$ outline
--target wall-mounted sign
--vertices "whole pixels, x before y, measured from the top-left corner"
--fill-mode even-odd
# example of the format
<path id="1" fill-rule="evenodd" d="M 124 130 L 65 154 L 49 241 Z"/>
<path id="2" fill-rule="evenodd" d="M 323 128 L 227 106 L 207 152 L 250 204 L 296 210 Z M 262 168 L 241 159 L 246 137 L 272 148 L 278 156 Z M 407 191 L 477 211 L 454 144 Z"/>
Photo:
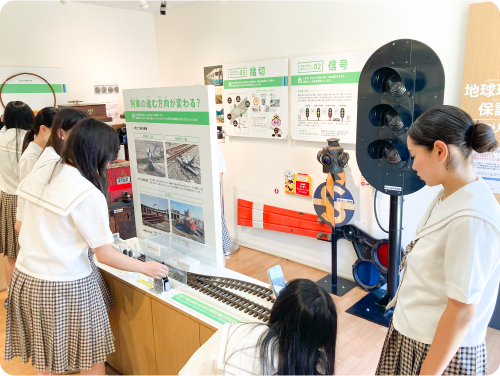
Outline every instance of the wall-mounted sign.
<path id="1" fill-rule="evenodd" d="M 272 60 L 233 64 L 227 64 L 223 65 L 224 79 L 224 89 L 223 96 L 224 108 L 223 112 L 225 128 L 227 135 L 232 136 L 252 137 L 274 139 L 286 139 L 288 134 L 288 59 Z"/>
<path id="2" fill-rule="evenodd" d="M 312 177 L 307 174 L 298 173 L 296 174 L 292 171 L 289 170 L 285 172 L 285 192 L 288 194 L 293 194 L 299 196 L 312 197 Z"/>
<path id="3" fill-rule="evenodd" d="M 339 138 L 342 143 L 356 143 L 357 98 L 359 77 L 365 63 L 374 51 L 361 51 L 304 57 L 291 59 L 291 129 L 293 139 L 299 140 L 324 142 L 329 138 Z"/>

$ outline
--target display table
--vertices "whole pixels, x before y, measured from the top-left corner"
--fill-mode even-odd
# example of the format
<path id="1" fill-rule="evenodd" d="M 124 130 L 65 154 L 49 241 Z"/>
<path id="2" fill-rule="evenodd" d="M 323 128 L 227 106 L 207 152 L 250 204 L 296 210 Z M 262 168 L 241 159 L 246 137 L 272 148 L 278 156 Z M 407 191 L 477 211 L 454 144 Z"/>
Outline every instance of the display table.
<path id="1" fill-rule="evenodd" d="M 191 296 L 195 299 L 202 300 L 198 297 L 175 288 L 160 296 L 151 291 L 146 286 L 139 282 L 136 273 L 132 273 L 128 276 L 118 270 L 102 264 L 96 261 L 112 294 L 114 306 L 109 313 L 110 324 L 114 335 L 116 352 L 108 356 L 107 363 L 122 374 L 158 375 L 167 374 L 177 374 L 197 349 L 207 341 L 223 324 L 182 304 L 175 300 L 176 296 Z M 265 286 L 262 282 L 227 269 L 219 269 L 215 272 L 218 276 L 238 279 Z M 217 305 L 211 305 L 215 311 L 232 316 L 237 316 L 228 306 L 226 311 Z"/>

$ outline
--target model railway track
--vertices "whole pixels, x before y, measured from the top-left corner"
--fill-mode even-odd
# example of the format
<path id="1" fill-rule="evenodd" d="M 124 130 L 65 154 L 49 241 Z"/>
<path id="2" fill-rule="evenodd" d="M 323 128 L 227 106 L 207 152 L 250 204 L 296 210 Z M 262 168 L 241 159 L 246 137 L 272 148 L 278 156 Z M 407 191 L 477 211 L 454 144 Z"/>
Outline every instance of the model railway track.
<path id="1" fill-rule="evenodd" d="M 173 160 L 177 157 L 181 155 L 195 147 L 197 145 L 180 145 L 182 146 L 172 148 L 167 150 L 167 151 L 169 155 L 167 158 L 167 162 L 169 162 Z M 172 152 L 173 152 L 173 154 L 169 154 Z"/>
<path id="2" fill-rule="evenodd" d="M 197 274 L 188 272 L 187 275 L 187 285 L 192 288 L 222 302 L 247 314 L 265 322 L 269 321 L 271 311 L 270 309 L 234 293 L 228 290 L 233 289 L 255 295 L 263 299 L 274 302 L 272 298 L 272 290 L 252 283 L 234 279 L 211 276 Z M 170 275 L 173 279 L 181 281 L 182 276 Z M 138 259 L 142 261 L 146 261 L 146 257 L 142 254 Z"/>
<path id="3" fill-rule="evenodd" d="M 187 282 L 188 286 L 243 312 L 264 321 L 269 321 L 270 313 L 270 309 L 234 293 L 228 289 L 234 289 L 246 292 L 268 300 L 272 300 L 271 295 L 271 290 L 262 287 L 251 283 L 227 278 L 214 277 L 210 276 L 188 273 L 187 278 Z"/>

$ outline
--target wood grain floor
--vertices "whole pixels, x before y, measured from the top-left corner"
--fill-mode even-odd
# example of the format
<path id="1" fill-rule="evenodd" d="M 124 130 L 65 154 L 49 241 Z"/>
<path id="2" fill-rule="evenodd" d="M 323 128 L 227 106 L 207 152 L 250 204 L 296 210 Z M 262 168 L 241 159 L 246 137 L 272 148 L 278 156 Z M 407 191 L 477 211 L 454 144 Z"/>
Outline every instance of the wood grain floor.
<path id="1" fill-rule="evenodd" d="M 338 310 L 338 321 L 339 329 L 337 342 L 336 375 L 374 375 L 387 331 L 387 328 L 378 325 L 344 312 L 368 293 L 357 287 L 342 297 L 332 295 Z M 297 278 L 305 278 L 316 281 L 325 276 L 325 272 L 284 259 L 243 247 L 240 251 L 226 259 L 226 267 L 264 282 L 268 282 L 267 269 L 276 265 L 280 265 L 287 281 Z M 486 340 L 488 352 L 488 366 L 490 375 L 500 370 L 500 331 L 488 328 Z"/>

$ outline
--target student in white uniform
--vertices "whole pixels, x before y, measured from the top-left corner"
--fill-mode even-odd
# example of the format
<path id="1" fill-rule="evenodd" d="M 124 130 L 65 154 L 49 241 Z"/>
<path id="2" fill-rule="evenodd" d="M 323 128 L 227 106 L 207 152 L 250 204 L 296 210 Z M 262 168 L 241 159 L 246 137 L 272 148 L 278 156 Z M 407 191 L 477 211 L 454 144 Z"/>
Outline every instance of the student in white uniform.
<path id="1" fill-rule="evenodd" d="M 47 107 L 39 111 L 35 117 L 34 121 L 30 130 L 26 133 L 23 144 L 22 153 L 18 166 L 20 182 L 33 170 L 33 167 L 46 145 L 50 137 L 53 120 L 57 112 L 57 108 Z"/>
<path id="2" fill-rule="evenodd" d="M 51 161 L 59 161 L 65 141 L 68 137 L 72 128 L 81 120 L 90 118 L 85 112 L 71 108 L 66 108 L 59 111 L 54 117 L 51 129 L 51 134 L 44 150 L 34 165 L 33 170 L 44 164 Z M 94 255 L 93 251 L 89 248 L 88 256 L 93 275 L 96 279 L 100 288 L 105 304 L 108 313 L 113 305 L 112 297 L 107 285 L 93 259 Z M 18 213 L 16 225 L 16 231 L 19 231 L 21 226 L 20 213 L 22 213 L 24 202 L 23 198 L 19 196 L 18 203 Z"/>
<path id="3" fill-rule="evenodd" d="M 17 193 L 25 199 L 22 225 L 19 237 L 21 249 L 12 278 L 7 315 L 5 356 L 7 361 L 20 356 L 25 364 L 31 357 L 37 371 L 43 373 L 58 373 L 79 369 L 81 374 L 104 374 L 104 364 L 107 355 L 115 351 L 113 336 L 100 290 L 92 272 L 87 254 L 89 247 L 93 248 L 99 262 L 119 269 L 143 273 L 156 279 L 167 276 L 168 268 L 156 262 L 142 262 L 126 256 L 113 249 L 105 194 L 107 190 L 107 178 L 106 169 L 109 162 L 116 158 L 119 148 L 118 135 L 111 127 L 95 119 L 83 119 L 71 131 L 61 156 L 61 161 L 50 161 L 31 172 L 21 183 Z"/>
<path id="4" fill-rule="evenodd" d="M 498 145 L 492 130 L 488 125 L 474 122 L 470 116 L 460 109 L 452 106 L 440 106 L 423 113 L 408 130 L 408 147 L 413 159 L 413 168 L 428 186 L 444 186 L 424 215 L 410 244 L 407 248 L 400 267 L 401 282 L 397 294 L 388 307 L 396 305 L 393 319 L 382 352 L 376 373 L 380 375 L 414 375 L 418 374 L 487 375 L 487 357 L 485 339 L 488 324 L 492 316 L 498 293 L 500 278 L 500 207 L 485 181 L 474 173 L 472 162 L 472 150 L 481 153 L 497 150 Z"/>
<path id="5" fill-rule="evenodd" d="M 330 295 L 313 281 L 305 279 L 292 280 L 281 292 L 272 307 L 269 324 L 250 323 L 240 324 L 226 324 L 219 330 L 201 347 L 195 353 L 180 372 L 179 375 L 236 375 L 240 376 L 263 375 L 334 375 L 337 331 L 337 314 L 335 305 Z"/>
<path id="6" fill-rule="evenodd" d="M 29 106 L 23 102 L 17 101 L 7 103 L 4 114 L 4 122 L 6 130 L 0 133 L 0 252 L 7 256 L 7 260 L 5 264 L 5 270 L 7 286 L 10 285 L 11 276 L 15 265 L 15 261 L 19 251 L 18 235 L 14 229 L 17 206 L 17 198 L 16 191 L 20 182 L 17 166 L 21 156 L 21 150 L 26 132 L 30 129 L 34 120 L 34 116 L 33 112 Z"/>

